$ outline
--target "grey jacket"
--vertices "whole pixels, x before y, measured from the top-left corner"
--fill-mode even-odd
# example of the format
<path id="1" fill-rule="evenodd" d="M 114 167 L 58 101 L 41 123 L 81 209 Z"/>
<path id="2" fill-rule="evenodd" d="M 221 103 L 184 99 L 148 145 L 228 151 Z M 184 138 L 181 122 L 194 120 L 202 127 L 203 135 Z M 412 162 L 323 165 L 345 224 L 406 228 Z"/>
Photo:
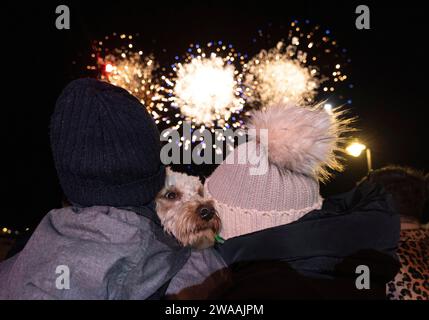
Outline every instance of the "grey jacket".
<path id="1" fill-rule="evenodd" d="M 44 217 L 25 247 L 20 253 L 0 264 L 0 299 L 137 299 L 160 298 L 166 292 L 172 294 L 179 292 L 182 288 L 198 284 L 214 271 L 224 267 L 224 262 L 213 249 L 192 252 L 190 248 L 181 247 L 174 239 L 164 233 L 161 226 L 150 217 L 152 209 L 146 208 L 148 215 L 111 207 L 96 206 L 85 208 L 70 207 L 51 211 Z"/>

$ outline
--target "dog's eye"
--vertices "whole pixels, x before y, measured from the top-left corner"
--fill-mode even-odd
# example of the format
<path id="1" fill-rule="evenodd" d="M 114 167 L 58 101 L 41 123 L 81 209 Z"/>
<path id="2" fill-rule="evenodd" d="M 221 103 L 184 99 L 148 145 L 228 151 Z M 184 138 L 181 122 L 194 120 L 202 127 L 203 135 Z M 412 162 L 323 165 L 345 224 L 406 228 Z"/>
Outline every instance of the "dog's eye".
<path id="1" fill-rule="evenodd" d="M 166 193 L 165 197 L 170 200 L 172 200 L 176 199 L 177 195 L 175 192 L 170 192 Z"/>

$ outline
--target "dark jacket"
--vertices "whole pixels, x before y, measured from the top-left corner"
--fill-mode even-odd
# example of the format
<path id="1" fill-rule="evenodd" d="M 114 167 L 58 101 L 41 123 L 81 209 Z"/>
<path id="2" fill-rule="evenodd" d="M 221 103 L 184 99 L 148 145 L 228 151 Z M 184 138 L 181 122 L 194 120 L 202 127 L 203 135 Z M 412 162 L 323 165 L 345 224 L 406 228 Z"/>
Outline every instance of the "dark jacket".
<path id="1" fill-rule="evenodd" d="M 399 267 L 396 255 L 400 229 L 399 215 L 392 206 L 390 197 L 381 187 L 368 183 L 364 183 L 349 192 L 326 200 L 321 210 L 312 211 L 296 222 L 229 239 L 223 244 L 217 245 L 217 249 L 229 267 L 211 276 L 218 277 L 217 286 L 212 288 L 209 297 L 229 299 L 254 298 L 270 299 L 275 298 L 333 298 L 337 299 L 368 298 L 385 298 L 385 284 L 394 277 Z M 370 290 L 358 290 L 355 283 L 358 276 L 355 269 L 360 265 L 368 266 L 370 271 Z"/>

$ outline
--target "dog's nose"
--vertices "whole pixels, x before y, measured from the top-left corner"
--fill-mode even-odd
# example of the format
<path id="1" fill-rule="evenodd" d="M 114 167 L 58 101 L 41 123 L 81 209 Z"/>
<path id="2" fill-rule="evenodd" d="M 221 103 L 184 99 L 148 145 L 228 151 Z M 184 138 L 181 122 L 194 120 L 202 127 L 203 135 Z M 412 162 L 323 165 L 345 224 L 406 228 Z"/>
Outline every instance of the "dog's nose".
<path id="1" fill-rule="evenodd" d="M 198 213 L 203 220 L 208 221 L 211 219 L 212 219 L 216 212 L 213 206 L 208 204 L 206 204 L 201 206 L 200 206 L 198 210 Z"/>

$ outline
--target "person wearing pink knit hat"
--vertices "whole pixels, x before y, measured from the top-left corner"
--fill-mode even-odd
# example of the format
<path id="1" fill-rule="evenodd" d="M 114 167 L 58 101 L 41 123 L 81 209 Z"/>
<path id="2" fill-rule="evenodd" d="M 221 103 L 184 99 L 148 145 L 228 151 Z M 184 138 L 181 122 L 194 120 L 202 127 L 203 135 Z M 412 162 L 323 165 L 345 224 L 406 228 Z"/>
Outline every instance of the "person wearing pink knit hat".
<path id="1" fill-rule="evenodd" d="M 350 299 L 385 298 L 385 284 L 393 279 L 399 268 L 396 253 L 399 237 L 399 215 L 393 205 L 390 196 L 378 185 L 368 182 L 360 184 L 351 191 L 325 199 L 321 197 L 318 183 L 328 181 L 332 173 L 343 168 L 339 160 L 339 154 L 351 122 L 342 111 L 335 110 L 328 112 L 320 105 L 309 107 L 289 105 L 268 107 L 260 111 L 253 112 L 247 125 L 248 141 L 235 148 L 205 181 L 205 194 L 211 198 L 223 224 L 215 248 L 228 267 L 208 278 L 207 283 L 219 283 L 207 297 L 214 299 L 270 298 L 317 298 Z M 371 277 L 364 281 L 358 279 L 357 270 L 363 266 L 369 270 Z M 190 291 L 198 289 L 207 290 L 204 283 Z M 267 170 L 254 170 L 256 165 Z"/>
<path id="2" fill-rule="evenodd" d="M 299 219 L 309 212 L 321 208 L 323 200 L 319 193 L 319 180 L 325 181 L 330 177 L 329 169 L 341 170 L 342 166 L 338 160 L 337 156 L 344 133 L 349 130 L 350 119 L 340 119 L 341 112 L 326 112 L 320 104 L 314 107 L 304 107 L 294 105 L 274 106 L 264 111 L 253 112 L 248 125 L 250 141 L 237 147 L 205 182 L 205 192 L 214 199 L 222 224 L 221 236 L 226 239 L 269 228 L 290 223 Z M 254 174 L 251 169 L 255 161 L 251 158 L 250 143 L 255 141 L 262 155 L 261 161 L 268 159 L 268 171 L 264 174 Z M 244 161 L 237 161 L 237 155 L 240 153 L 249 156 Z M 266 130 L 268 141 L 260 140 L 262 130 Z"/>

